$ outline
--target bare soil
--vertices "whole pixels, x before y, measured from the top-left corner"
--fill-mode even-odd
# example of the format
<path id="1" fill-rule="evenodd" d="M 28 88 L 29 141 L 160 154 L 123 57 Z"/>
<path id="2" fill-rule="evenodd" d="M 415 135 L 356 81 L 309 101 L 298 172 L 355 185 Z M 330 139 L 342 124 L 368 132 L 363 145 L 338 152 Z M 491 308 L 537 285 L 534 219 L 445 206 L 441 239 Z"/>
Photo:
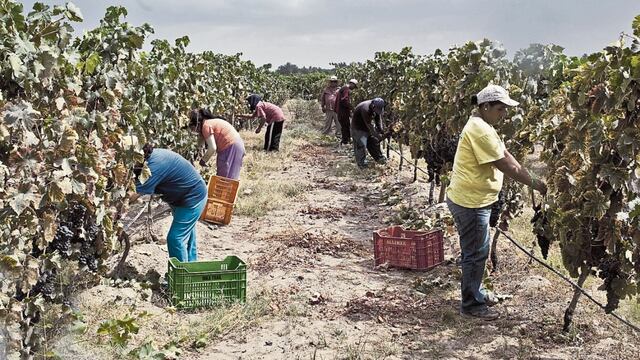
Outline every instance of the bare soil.
<path id="1" fill-rule="evenodd" d="M 489 276 L 496 292 L 514 296 L 495 307 L 502 313 L 500 319 L 490 322 L 461 318 L 458 312 L 460 270 L 455 261 L 459 253 L 456 236 L 448 233 L 445 243 L 446 262 L 429 271 L 421 272 L 374 266 L 372 231 L 387 226 L 385 221 L 399 205 L 425 207 L 429 188 L 424 178 L 411 184 L 412 172 L 407 165 L 400 173 L 395 161 L 366 170 L 356 169 L 350 149 L 339 149 L 331 138 L 284 142 L 293 155 L 280 172 L 265 174 L 274 184 L 296 182 L 304 184 L 306 191 L 291 200 L 285 207 L 258 218 L 235 216 L 229 226 L 214 227 L 198 224 L 198 253 L 200 259 L 221 259 L 234 254 L 249 263 L 247 307 L 264 301 L 264 306 L 255 315 L 216 331 L 202 324 L 211 310 L 181 312 L 169 307 L 163 289 L 133 291 L 106 285 L 86 290 L 75 300 L 75 306 L 91 318 L 86 335 L 92 332 L 100 321 L 127 311 L 136 314 L 144 310 L 151 314 L 140 321 L 140 331 L 131 339 L 131 344 L 141 344 L 152 339 L 157 349 L 171 342 L 178 344 L 183 359 L 513 359 L 637 359 L 640 352 L 640 337 L 583 299 L 574 318 L 574 330 L 562 333 L 563 313 L 572 295 L 571 289 L 536 265 L 503 240 L 498 247 L 502 265 Z M 146 274 L 145 269 L 163 276 L 167 266 L 166 245 L 135 243 L 128 261 L 130 267 Z M 113 353 L 104 339 L 93 343 L 77 343 L 67 338 L 58 345 L 74 358 L 109 358 Z M 190 343 L 190 329 L 207 329 L 205 345 Z M 167 217 L 153 224 L 153 232 L 161 239 L 168 230 L 171 219 Z M 389 188 L 402 195 L 399 204 L 389 205 Z M 446 207 L 438 206 L 437 212 L 447 212 Z M 524 219 L 518 226 L 526 228 L 528 222 Z M 261 142 L 257 136 L 249 141 Z"/>

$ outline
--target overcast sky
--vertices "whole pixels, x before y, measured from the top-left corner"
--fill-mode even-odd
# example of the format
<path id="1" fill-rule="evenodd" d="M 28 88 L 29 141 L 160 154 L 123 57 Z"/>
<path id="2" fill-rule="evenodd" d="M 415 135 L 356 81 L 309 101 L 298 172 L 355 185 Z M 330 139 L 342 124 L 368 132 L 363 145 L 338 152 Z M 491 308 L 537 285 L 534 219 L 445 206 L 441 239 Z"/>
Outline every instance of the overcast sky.
<path id="1" fill-rule="evenodd" d="M 616 40 L 622 30 L 631 34 L 631 22 L 640 12 L 640 0 L 396 0 L 345 0 L 341 1 L 281 0 L 104 0 L 74 0 L 83 13 L 85 21 L 75 26 L 79 30 L 90 29 L 96 26 L 108 5 L 121 5 L 126 7 L 129 14 L 127 20 L 135 25 L 147 22 L 155 28 L 154 38 L 174 39 L 187 34 L 191 40 L 190 50 L 196 52 L 207 50 L 228 54 L 243 53 L 245 58 L 259 65 L 270 63 L 276 66 L 289 62 L 302 66 L 330 67 L 331 62 L 362 61 L 373 57 L 375 51 L 396 51 L 405 46 L 412 46 L 417 53 L 426 54 L 438 48 L 445 50 L 456 44 L 485 37 L 502 42 L 510 55 L 532 43 L 553 43 L 563 46 L 567 54 L 576 55 L 597 51 Z M 30 9 L 34 1 L 24 1 L 26 11 Z M 48 4 L 63 4 L 65 1 L 41 1 Z"/>

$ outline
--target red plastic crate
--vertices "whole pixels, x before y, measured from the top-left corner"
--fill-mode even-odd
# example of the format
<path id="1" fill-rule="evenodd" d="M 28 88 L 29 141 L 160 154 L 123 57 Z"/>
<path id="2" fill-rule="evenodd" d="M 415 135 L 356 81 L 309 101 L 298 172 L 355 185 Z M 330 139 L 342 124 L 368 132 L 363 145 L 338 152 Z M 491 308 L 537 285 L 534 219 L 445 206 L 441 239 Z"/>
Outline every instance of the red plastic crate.
<path id="1" fill-rule="evenodd" d="M 374 231 L 373 235 L 375 263 L 377 265 L 387 263 L 391 266 L 402 268 L 418 270 L 428 270 L 438 265 L 444 261 L 443 237 L 443 233 L 442 229 L 436 229 L 428 231 L 417 231 L 405 230 L 400 226 L 391 226 L 391 227 Z"/>

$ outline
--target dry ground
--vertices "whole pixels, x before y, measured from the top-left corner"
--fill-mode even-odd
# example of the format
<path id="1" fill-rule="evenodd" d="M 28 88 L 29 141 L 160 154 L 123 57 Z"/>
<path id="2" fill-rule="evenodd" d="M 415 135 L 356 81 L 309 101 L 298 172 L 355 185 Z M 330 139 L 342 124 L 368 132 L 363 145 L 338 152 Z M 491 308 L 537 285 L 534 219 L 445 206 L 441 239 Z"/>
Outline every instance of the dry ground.
<path id="1" fill-rule="evenodd" d="M 262 136 L 244 131 L 248 153 L 243 170 L 236 212 L 230 226 L 214 227 L 198 224 L 199 259 L 218 259 L 235 254 L 249 263 L 247 304 L 194 312 L 181 312 L 168 305 L 163 288 L 148 290 L 145 282 L 104 283 L 81 292 L 73 302 L 86 328 L 64 335 L 56 344 L 56 354 L 68 359 L 100 359 L 123 358 L 133 350 L 141 358 L 140 346 L 147 344 L 147 350 L 169 348 L 164 354 L 179 353 L 181 359 L 469 359 L 637 359 L 640 352 L 640 338 L 583 299 L 579 305 L 571 333 L 561 332 L 563 312 L 573 292 L 569 287 L 534 264 L 505 241 L 499 243 L 502 265 L 488 278 L 497 292 L 514 296 L 496 307 L 503 315 L 498 321 L 490 322 L 463 319 L 457 314 L 460 270 L 453 259 L 460 253 L 455 235 L 448 235 L 445 241 L 446 263 L 428 272 L 415 272 L 373 267 L 371 231 L 386 226 L 385 221 L 402 207 L 425 207 L 428 185 L 422 175 L 417 183 L 411 183 L 412 172 L 407 168 L 399 173 L 396 161 L 364 171 L 355 167 L 350 150 L 336 148 L 335 138 L 319 136 L 317 115 L 310 113 L 316 124 L 292 120 L 287 123 L 281 152 L 268 154 L 261 151 Z M 167 270 L 166 245 L 138 238 L 128 259 L 129 277 L 156 278 Z M 113 345 L 107 336 L 95 333 L 101 321 L 132 316 L 140 328 L 124 348 Z M 527 213 L 513 225 L 515 237 L 530 245 L 532 240 Z M 172 219 L 165 218 L 153 224 L 152 231 L 162 240 Z M 446 213 L 446 207 L 438 206 L 431 211 Z M 638 314 L 628 304 L 627 315 Z M 597 280 L 587 283 L 595 291 Z M 557 253 L 551 261 L 559 267 Z"/>

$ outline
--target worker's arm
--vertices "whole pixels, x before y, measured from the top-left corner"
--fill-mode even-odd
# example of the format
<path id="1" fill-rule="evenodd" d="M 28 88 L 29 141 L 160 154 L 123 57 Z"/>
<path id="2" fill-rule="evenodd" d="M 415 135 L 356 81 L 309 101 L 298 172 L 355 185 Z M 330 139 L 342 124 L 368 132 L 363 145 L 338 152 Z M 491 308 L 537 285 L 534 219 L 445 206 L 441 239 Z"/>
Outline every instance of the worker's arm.
<path id="1" fill-rule="evenodd" d="M 255 129 L 255 133 L 260 133 L 260 132 L 266 121 L 264 120 L 266 119 L 260 118 L 260 122 L 256 130 Z"/>
<path id="2" fill-rule="evenodd" d="M 381 115 L 375 114 L 374 116 L 375 118 L 374 122 L 375 120 L 376 127 L 379 133 L 382 134 L 384 133 L 384 126 Z"/>
<path id="3" fill-rule="evenodd" d="M 253 113 L 249 114 L 236 114 L 235 117 L 244 119 L 253 118 L 255 117 L 255 114 Z"/>
<path id="4" fill-rule="evenodd" d="M 511 178 L 525 185 L 530 186 L 544 195 L 547 191 L 547 185 L 541 180 L 532 176 L 509 152 L 509 151 L 505 149 L 503 158 L 495 161 L 493 163 L 498 169 Z"/>
<path id="5" fill-rule="evenodd" d="M 137 201 L 141 195 L 138 193 L 132 191 L 132 192 L 129 193 L 129 203 L 133 203 Z"/>
<path id="6" fill-rule="evenodd" d="M 218 150 L 215 143 L 215 139 L 213 135 L 211 135 L 205 139 L 205 143 L 207 144 L 207 149 L 203 157 L 200 161 L 200 165 L 202 166 L 206 166 L 206 164 L 214 153 Z"/>

